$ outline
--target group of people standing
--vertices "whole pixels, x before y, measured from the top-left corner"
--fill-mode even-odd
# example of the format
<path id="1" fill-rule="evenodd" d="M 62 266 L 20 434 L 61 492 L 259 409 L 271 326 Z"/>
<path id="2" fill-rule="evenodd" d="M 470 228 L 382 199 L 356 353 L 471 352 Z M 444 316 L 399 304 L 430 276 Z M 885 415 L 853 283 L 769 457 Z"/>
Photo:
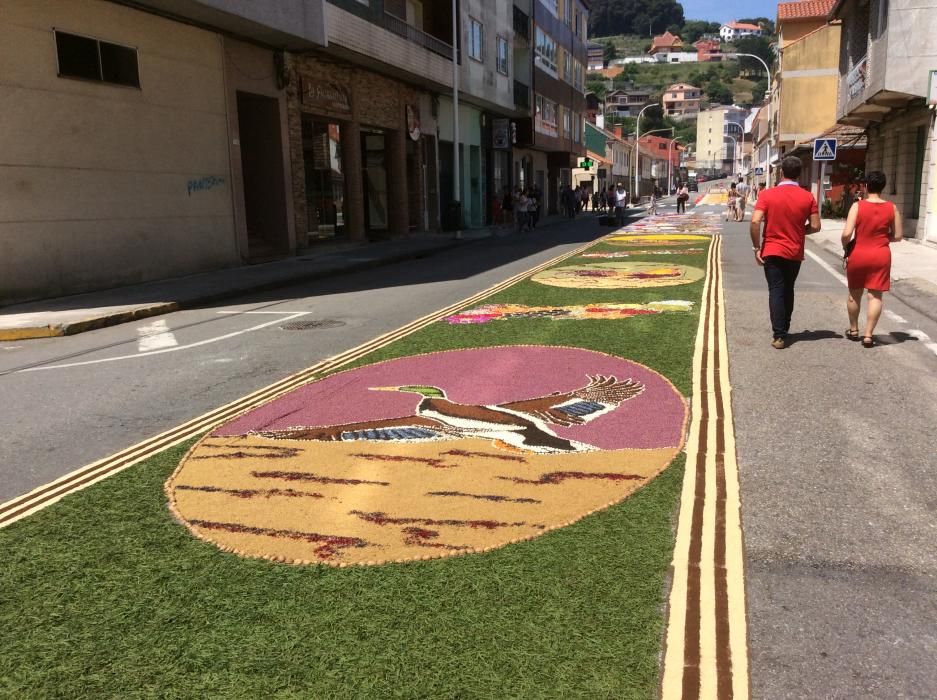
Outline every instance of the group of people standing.
<path id="1" fill-rule="evenodd" d="M 493 220 L 501 225 L 512 226 L 517 233 L 533 230 L 539 221 L 543 198 L 542 193 L 536 185 L 529 189 L 517 188 L 513 191 L 506 187 L 501 197 L 495 197 L 492 204 Z"/>
<path id="2" fill-rule="evenodd" d="M 797 157 L 787 156 L 781 163 L 783 178 L 776 187 L 763 189 L 759 194 L 749 227 L 755 262 L 763 267 L 769 291 L 769 310 L 773 334 L 772 346 L 779 350 L 787 347 L 794 302 L 794 287 L 804 256 L 806 235 L 820 231 L 821 225 L 817 202 L 812 194 L 799 186 L 802 163 Z M 868 173 L 866 180 L 867 197 L 851 206 L 841 238 L 844 251 L 848 287 L 847 312 L 849 325 L 844 335 L 868 348 L 875 346 L 873 333 L 883 309 L 882 294 L 890 289 L 891 243 L 903 240 L 902 218 L 896 206 L 880 197 L 886 185 L 886 175 L 876 171 Z M 868 305 L 865 326 L 861 334 L 858 326 L 863 290 L 868 292 Z"/>

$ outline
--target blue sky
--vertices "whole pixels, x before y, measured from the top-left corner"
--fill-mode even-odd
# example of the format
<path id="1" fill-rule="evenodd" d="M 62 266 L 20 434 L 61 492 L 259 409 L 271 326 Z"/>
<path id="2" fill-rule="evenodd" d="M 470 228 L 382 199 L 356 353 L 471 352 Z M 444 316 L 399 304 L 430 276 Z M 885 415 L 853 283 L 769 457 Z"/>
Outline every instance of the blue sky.
<path id="1" fill-rule="evenodd" d="M 766 17 L 773 20 L 777 12 L 777 1 L 767 0 L 682 0 L 685 17 L 689 19 L 701 19 L 723 23 L 737 18 Z"/>

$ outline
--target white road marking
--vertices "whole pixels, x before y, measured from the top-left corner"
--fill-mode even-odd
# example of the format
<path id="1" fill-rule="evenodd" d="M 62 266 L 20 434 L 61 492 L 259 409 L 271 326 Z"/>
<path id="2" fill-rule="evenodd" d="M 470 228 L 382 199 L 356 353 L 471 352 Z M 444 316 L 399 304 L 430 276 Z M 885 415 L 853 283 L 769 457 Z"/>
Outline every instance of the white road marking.
<path id="1" fill-rule="evenodd" d="M 311 312 L 295 312 L 286 316 L 242 330 L 233 332 L 193 343 L 155 350 L 150 352 L 119 356 L 55 365 L 34 367 L 18 370 L 18 373 L 53 370 L 133 359 L 144 358 L 150 356 L 194 348 L 218 342 L 258 330 L 306 315 Z"/>
<path id="2" fill-rule="evenodd" d="M 846 277 L 832 267 L 813 252 L 809 250 L 805 250 L 806 255 L 807 255 L 838 280 L 845 286 L 848 286 Z"/>
<path id="3" fill-rule="evenodd" d="M 223 315 L 280 315 L 303 314 L 307 314 L 311 312 L 285 311 L 243 311 L 228 310 L 224 311 L 219 311 L 216 313 Z"/>
<path id="4" fill-rule="evenodd" d="M 929 336 L 921 330 L 915 329 L 908 331 L 908 335 L 922 342 L 923 346 L 936 355 L 937 355 L 937 342 L 933 342 Z M 848 286 L 846 278 L 818 256 L 810 250 L 806 250 L 805 253 L 827 271 L 845 285 Z M 897 314 L 886 309 L 884 313 L 889 319 L 901 323 L 907 323 L 906 319 Z"/>
<path id="5" fill-rule="evenodd" d="M 165 348 L 174 347 L 178 345 L 178 341 L 170 330 L 165 320 L 158 320 L 147 324 L 137 329 L 138 337 L 138 352 L 144 353 Z"/>
<path id="6" fill-rule="evenodd" d="M 907 323 L 907 320 L 905 318 L 890 310 L 884 310 L 884 315 L 891 320 L 900 323 Z"/>
<path id="7" fill-rule="evenodd" d="M 936 355 L 937 355 L 937 343 L 932 341 L 928 334 L 918 329 L 912 329 L 908 331 L 908 335 L 922 342 L 923 346 Z"/>

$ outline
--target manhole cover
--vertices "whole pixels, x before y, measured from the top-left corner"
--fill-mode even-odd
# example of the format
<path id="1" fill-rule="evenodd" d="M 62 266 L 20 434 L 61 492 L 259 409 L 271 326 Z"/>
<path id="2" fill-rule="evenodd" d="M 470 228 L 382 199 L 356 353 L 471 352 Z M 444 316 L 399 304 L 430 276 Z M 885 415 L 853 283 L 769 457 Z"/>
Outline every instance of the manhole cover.
<path id="1" fill-rule="evenodd" d="M 346 323 L 336 320 L 326 319 L 320 320 L 303 320 L 288 322 L 279 327 L 283 330 L 303 330 L 324 329 L 342 327 Z"/>

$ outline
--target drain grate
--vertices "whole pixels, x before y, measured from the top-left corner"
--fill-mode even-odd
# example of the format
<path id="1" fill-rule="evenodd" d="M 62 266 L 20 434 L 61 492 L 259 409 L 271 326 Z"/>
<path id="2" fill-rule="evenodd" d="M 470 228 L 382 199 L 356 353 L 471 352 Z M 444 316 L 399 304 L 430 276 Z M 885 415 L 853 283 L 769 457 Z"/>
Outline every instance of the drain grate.
<path id="1" fill-rule="evenodd" d="M 305 330 L 324 329 L 342 327 L 345 323 L 337 320 L 329 319 L 322 319 L 320 320 L 299 320 L 286 323 L 279 327 L 283 330 Z"/>

